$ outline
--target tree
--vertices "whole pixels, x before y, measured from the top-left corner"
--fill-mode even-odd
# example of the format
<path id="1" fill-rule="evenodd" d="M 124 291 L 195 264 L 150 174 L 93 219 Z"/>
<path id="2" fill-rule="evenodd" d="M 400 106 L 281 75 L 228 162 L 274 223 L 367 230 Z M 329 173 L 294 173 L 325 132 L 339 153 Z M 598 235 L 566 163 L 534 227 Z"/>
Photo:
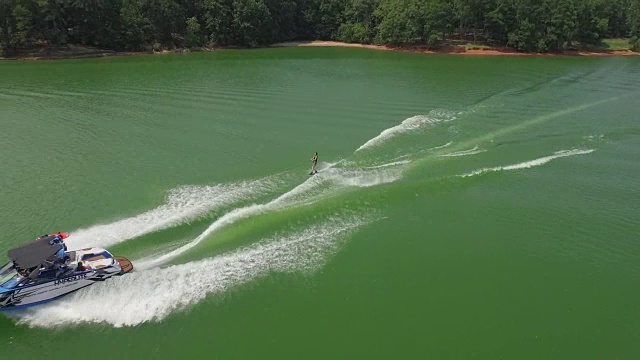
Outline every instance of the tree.
<path id="1" fill-rule="evenodd" d="M 202 6 L 202 10 L 204 13 L 204 18 L 205 30 L 208 35 L 209 44 L 213 46 L 220 46 L 229 45 L 233 42 L 232 27 L 233 18 L 232 7 L 232 0 L 203 0 Z"/>
<path id="2" fill-rule="evenodd" d="M 292 40 L 298 37 L 299 30 L 297 18 L 299 16 L 298 11 L 298 3 L 294 0 L 265 0 L 265 4 L 269 10 L 270 15 L 271 13 L 270 35 L 274 41 L 285 41 Z"/>
<path id="3" fill-rule="evenodd" d="M 12 15 L 14 23 L 13 27 L 14 31 L 10 37 L 10 46 L 16 49 L 31 46 L 34 40 L 33 35 L 34 26 L 33 19 L 33 12 L 31 8 L 33 4 L 30 0 L 21 0 L 19 1 L 15 1 L 12 11 Z"/>
<path id="4" fill-rule="evenodd" d="M 383 0 L 376 10 L 375 14 L 382 19 L 378 27 L 376 42 L 380 44 L 397 45 L 416 45 L 424 43 L 425 19 L 425 13 L 424 2 L 419 0 Z"/>
<path id="5" fill-rule="evenodd" d="M 146 0 L 149 2 L 145 3 L 144 12 L 153 25 L 155 39 L 164 45 L 173 46 L 182 43 L 186 23 L 184 15 L 184 7 L 174 0 Z"/>
<path id="6" fill-rule="evenodd" d="M 376 17 L 374 13 L 378 4 L 373 0 L 351 0 L 346 6 L 344 14 L 344 21 L 337 30 L 337 39 L 348 42 L 369 43 L 373 41 L 375 37 L 376 23 Z"/>
<path id="7" fill-rule="evenodd" d="M 269 30 L 268 25 L 271 19 L 271 15 L 267 7 L 262 0 L 234 0 L 233 7 L 233 27 L 236 43 L 240 45 L 254 47 L 266 43 L 269 39 Z"/>
<path id="8" fill-rule="evenodd" d="M 509 42 L 509 36 L 516 31 L 517 27 L 516 18 L 517 20 L 517 12 L 515 4 L 513 0 L 497 0 L 495 7 L 489 10 L 486 16 L 487 37 L 489 42 L 501 45 L 507 45 Z M 514 37 L 515 35 L 510 36 Z"/>
<path id="9" fill-rule="evenodd" d="M 121 20 L 123 32 L 122 35 L 123 42 L 122 44 L 123 48 L 133 50 L 138 50 L 142 48 L 144 44 L 150 42 L 153 38 L 153 27 L 150 20 L 146 16 L 142 14 L 142 9 L 138 0 L 123 0 L 121 11 Z"/>
<path id="10" fill-rule="evenodd" d="M 550 11 L 552 14 L 550 19 L 547 23 L 546 36 L 546 49 L 540 49 L 541 51 L 565 49 L 570 42 L 574 39 L 577 31 L 577 12 L 573 2 L 573 0 L 548 0 Z"/>
<path id="11" fill-rule="evenodd" d="M 118 50 L 124 49 L 122 34 L 121 7 L 122 0 L 112 1 L 103 1 L 100 9 L 98 26 L 95 41 L 97 47 Z"/>
<path id="12" fill-rule="evenodd" d="M 598 44 L 606 34 L 609 20 L 601 15 L 604 13 L 601 8 L 602 4 L 596 1 L 585 1 L 578 4 L 577 17 L 577 27 L 576 40 L 585 44 Z"/>
<path id="13" fill-rule="evenodd" d="M 44 43 L 53 45 L 80 44 L 103 48 L 138 50 L 149 47 L 199 46 L 206 43 L 212 46 L 256 46 L 272 42 L 299 39 L 316 39 L 409 46 L 425 45 L 430 46 L 455 39 L 468 40 L 483 40 L 491 44 L 511 46 L 522 51 L 552 51 L 565 49 L 577 41 L 583 44 L 596 44 L 606 37 L 624 37 L 639 36 L 640 0 L 0 0 L 0 49 L 5 52 Z"/>
<path id="14" fill-rule="evenodd" d="M 632 37 L 630 40 L 631 49 L 634 51 L 640 51 L 640 3 L 636 2 L 629 9 L 628 17 L 628 21 L 631 32 Z"/>
<path id="15" fill-rule="evenodd" d="M 637 3 L 637 0 L 599 0 L 600 10 L 599 8 L 602 17 L 607 19 L 607 23 L 608 27 L 607 32 L 607 36 L 618 38 L 629 36 L 630 29 L 630 25 L 628 21 L 628 14 L 634 3 Z"/>
<path id="16" fill-rule="evenodd" d="M 195 16 L 188 19 L 186 23 L 186 28 L 185 47 L 194 47 L 202 45 L 201 27 L 196 17 Z"/>
<path id="17" fill-rule="evenodd" d="M 460 29 L 461 27 L 457 21 L 459 21 L 461 16 L 466 18 L 468 12 L 466 8 L 460 8 L 456 10 L 455 4 L 445 0 L 432 0 L 427 2 L 425 8 L 425 16 L 423 30 L 424 43 L 430 46 L 436 45 L 439 39 L 445 40 L 448 34 L 450 35 L 456 28 Z"/>
<path id="18" fill-rule="evenodd" d="M 343 22 L 343 18 L 346 2 L 343 0 L 318 0 L 318 5 L 314 12 L 315 17 L 313 20 L 315 23 L 315 37 L 322 40 L 331 40 L 337 38 L 339 27 Z"/>
<path id="19" fill-rule="evenodd" d="M 468 31 L 469 26 L 474 23 L 474 19 L 472 18 L 473 12 L 470 0 L 454 0 L 452 4 L 454 16 L 454 20 L 458 23 L 458 35 L 461 40 L 464 40 L 466 35 Z"/>
<path id="20" fill-rule="evenodd" d="M 10 37 L 11 33 L 11 29 L 13 20 L 11 16 L 12 10 L 9 2 L 0 1 L 0 56 L 4 56 L 10 53 L 11 47 Z"/>

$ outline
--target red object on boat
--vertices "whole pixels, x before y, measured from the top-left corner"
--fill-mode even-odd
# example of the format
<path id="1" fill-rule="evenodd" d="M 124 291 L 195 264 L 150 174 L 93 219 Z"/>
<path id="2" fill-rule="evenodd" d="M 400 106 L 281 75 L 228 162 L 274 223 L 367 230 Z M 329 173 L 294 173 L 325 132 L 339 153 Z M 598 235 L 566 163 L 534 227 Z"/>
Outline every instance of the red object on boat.
<path id="1" fill-rule="evenodd" d="M 51 234 L 47 234 L 40 237 L 36 237 L 36 240 L 39 240 L 45 237 L 51 237 L 58 236 L 62 239 L 64 240 L 64 239 L 68 238 L 69 235 L 68 232 L 57 232 L 59 233 Z"/>

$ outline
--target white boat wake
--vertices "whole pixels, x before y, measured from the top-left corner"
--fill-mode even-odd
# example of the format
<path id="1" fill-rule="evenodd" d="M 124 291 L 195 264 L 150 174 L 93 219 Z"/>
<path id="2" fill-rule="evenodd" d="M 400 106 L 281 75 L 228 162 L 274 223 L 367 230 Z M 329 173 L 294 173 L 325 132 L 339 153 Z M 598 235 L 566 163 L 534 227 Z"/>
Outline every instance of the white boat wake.
<path id="1" fill-rule="evenodd" d="M 557 152 L 552 155 L 543 157 L 529 161 L 524 162 L 511 165 L 494 167 L 480 169 L 463 175 L 458 175 L 461 177 L 470 177 L 492 172 L 505 171 L 510 171 L 530 168 L 543 165 L 553 160 L 564 157 L 587 154 L 594 152 L 596 150 L 590 149 L 585 150 L 577 149 L 573 149 L 571 150 L 562 150 Z"/>
<path id="2" fill-rule="evenodd" d="M 364 218 L 353 217 L 344 219 L 330 219 L 302 231 L 285 236 L 266 239 L 250 246 L 226 254 L 203 260 L 167 267 L 134 272 L 93 286 L 57 301 L 9 314 L 17 319 L 18 323 L 34 327 L 49 327 L 85 323 L 105 323 L 116 327 L 133 326 L 152 321 L 160 321 L 175 311 L 179 311 L 199 302 L 209 296 L 267 275 L 271 272 L 313 272 L 324 264 L 329 255 L 338 250 L 342 240 L 359 227 L 370 221 Z"/>

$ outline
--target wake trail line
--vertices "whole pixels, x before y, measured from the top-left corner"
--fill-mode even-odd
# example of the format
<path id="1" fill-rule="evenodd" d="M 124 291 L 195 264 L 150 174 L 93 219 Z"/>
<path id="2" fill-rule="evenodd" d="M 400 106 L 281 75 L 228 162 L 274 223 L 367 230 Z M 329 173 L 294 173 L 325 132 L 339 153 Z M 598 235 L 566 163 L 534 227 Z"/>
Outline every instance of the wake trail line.
<path id="1" fill-rule="evenodd" d="M 366 171 L 361 169 L 353 170 L 334 168 L 330 168 L 310 177 L 302 183 L 271 201 L 263 204 L 254 204 L 234 209 L 217 219 L 202 233 L 193 240 L 174 250 L 159 256 L 154 256 L 139 260 L 136 264 L 136 268 L 141 270 L 153 268 L 162 265 L 191 250 L 215 232 L 240 220 L 272 211 L 306 205 L 317 194 L 312 191 L 321 184 L 334 185 L 334 190 L 345 187 L 369 187 L 396 181 L 401 177 L 402 170 L 391 167 Z"/>
<path id="2" fill-rule="evenodd" d="M 442 122 L 449 122 L 455 120 L 460 113 L 440 109 L 430 111 L 428 115 L 417 115 L 406 119 L 400 124 L 383 130 L 380 134 L 364 143 L 364 144 L 355 150 L 356 153 L 363 150 L 377 146 L 394 137 L 401 134 L 417 130 L 426 127 L 430 127 Z"/>
<path id="3" fill-rule="evenodd" d="M 319 173 L 314 175 L 284 194 L 265 204 L 254 204 L 232 210 L 216 220 L 202 233 L 193 240 L 180 247 L 162 255 L 154 256 L 139 260 L 136 264 L 136 268 L 143 270 L 160 266 L 191 250 L 213 233 L 240 220 L 267 212 L 289 207 L 293 207 L 306 204 L 309 200 L 309 194 L 313 194 L 312 190 L 320 184 L 328 182 L 343 187 L 347 186 L 368 187 L 391 182 L 398 180 L 402 174 L 402 169 L 396 169 L 391 165 L 405 165 L 409 162 L 398 162 L 393 164 L 383 165 L 367 171 L 363 169 L 354 170 L 335 168 L 346 160 L 342 159 L 333 163 L 326 163 L 319 169 Z"/>
<path id="4" fill-rule="evenodd" d="M 202 217 L 214 210 L 273 191 L 281 183 L 273 176 L 257 180 L 209 186 L 183 186 L 170 190 L 164 204 L 138 215 L 106 224 L 95 225 L 87 228 L 72 231 L 70 236 L 66 241 L 70 247 L 107 247 L 154 232 L 170 228 Z"/>
<path id="5" fill-rule="evenodd" d="M 301 231 L 287 235 L 264 239 L 250 246 L 211 258 L 168 267 L 133 272 L 121 277 L 116 277 L 68 296 L 64 300 L 10 313 L 20 324 L 36 327 L 48 328 L 86 323 L 107 324 L 115 327 L 134 326 L 144 323 L 160 321 L 175 312 L 197 304 L 208 296 L 220 293 L 275 272 L 289 273 L 294 272 L 312 273 L 324 265 L 328 257 L 337 252 L 342 242 L 347 236 L 373 220 L 360 216 L 329 219 Z"/>
<path id="6" fill-rule="evenodd" d="M 491 172 L 506 171 L 521 170 L 543 165 L 553 160 L 564 157 L 587 154 L 594 152 L 596 150 L 590 149 L 583 150 L 579 149 L 572 149 L 570 150 L 563 150 L 556 152 L 552 155 L 543 157 L 529 161 L 524 162 L 511 165 L 494 167 L 480 169 L 463 175 L 457 175 L 460 177 L 470 177 L 480 175 Z"/>

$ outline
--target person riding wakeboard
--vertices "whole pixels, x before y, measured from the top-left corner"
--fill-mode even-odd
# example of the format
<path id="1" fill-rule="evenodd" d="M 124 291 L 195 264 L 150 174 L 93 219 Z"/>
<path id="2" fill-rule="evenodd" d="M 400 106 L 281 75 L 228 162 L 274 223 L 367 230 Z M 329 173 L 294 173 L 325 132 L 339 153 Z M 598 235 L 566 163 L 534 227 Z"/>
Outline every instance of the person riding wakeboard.
<path id="1" fill-rule="evenodd" d="M 313 174 L 317 173 L 317 170 L 315 170 L 316 165 L 317 165 L 318 158 L 318 154 L 316 151 L 314 155 L 311 159 L 312 163 L 312 167 L 311 171 L 309 175 L 313 175 Z"/>

